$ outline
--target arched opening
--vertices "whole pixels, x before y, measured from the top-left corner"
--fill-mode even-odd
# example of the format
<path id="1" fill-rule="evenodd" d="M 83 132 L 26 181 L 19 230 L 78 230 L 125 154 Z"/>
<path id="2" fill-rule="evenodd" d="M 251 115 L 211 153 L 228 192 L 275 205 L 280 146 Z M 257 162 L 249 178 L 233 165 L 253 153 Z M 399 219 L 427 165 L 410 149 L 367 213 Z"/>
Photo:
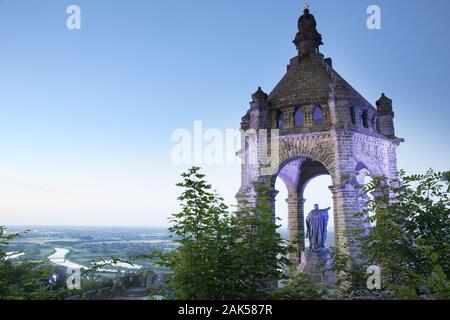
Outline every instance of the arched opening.
<path id="1" fill-rule="evenodd" d="M 283 129 L 285 126 L 285 117 L 283 112 L 282 111 L 278 111 L 277 116 L 277 128 L 279 129 Z"/>
<path id="2" fill-rule="evenodd" d="M 356 116 L 355 109 L 354 107 L 350 107 L 350 113 L 351 121 L 353 125 L 356 125 Z"/>
<path id="3" fill-rule="evenodd" d="M 359 162 L 356 167 L 356 176 L 357 182 L 360 187 L 361 193 L 358 200 L 359 202 L 360 211 L 363 212 L 367 207 L 367 203 L 368 201 L 373 199 L 373 195 L 370 193 L 366 192 L 366 186 L 373 181 L 371 174 L 369 170 L 365 164 L 361 162 Z M 369 217 L 373 216 L 374 213 L 369 213 Z"/>
<path id="4" fill-rule="evenodd" d="M 334 228 L 333 205 L 332 195 L 329 188 L 332 184 L 332 180 L 326 167 L 319 162 L 313 159 L 305 157 L 294 158 L 283 165 L 280 170 L 273 180 L 273 188 L 278 191 L 275 201 L 275 218 L 282 219 L 276 222 L 282 226 L 280 233 L 292 244 L 298 245 L 298 252 L 289 256 L 291 260 L 298 260 L 301 252 L 305 251 L 308 246 L 306 222 L 309 213 L 314 210 L 314 205 L 318 204 L 319 208 L 323 210 L 329 208 L 328 215 L 328 234 L 326 243 L 326 247 L 331 247 L 334 243 Z"/>
<path id="5" fill-rule="evenodd" d="M 378 131 L 377 128 L 377 116 L 375 115 L 373 115 L 371 122 L 371 126 L 374 131 Z"/>
<path id="6" fill-rule="evenodd" d="M 323 124 L 324 122 L 324 114 L 321 106 L 319 105 L 318 105 L 314 108 L 313 113 L 313 123 L 316 124 Z"/>
<path id="7" fill-rule="evenodd" d="M 284 239 L 288 240 L 288 203 L 287 201 L 289 196 L 286 184 L 282 181 L 280 177 L 277 177 L 276 181 L 275 188 L 278 192 L 276 197 L 275 208 L 275 218 L 277 219 L 276 223 L 280 226 L 279 232 Z"/>
<path id="8" fill-rule="evenodd" d="M 295 126 L 302 126 L 304 123 L 304 114 L 300 107 L 296 107 L 294 113 L 294 122 Z"/>
<path id="9" fill-rule="evenodd" d="M 304 204 L 305 212 L 305 221 L 309 212 L 314 211 L 314 205 L 318 204 L 320 209 L 330 208 L 329 212 L 329 216 L 327 240 L 326 246 L 330 247 L 334 246 L 335 242 L 334 233 L 334 208 L 333 203 L 332 194 L 329 188 L 332 184 L 332 180 L 330 175 L 321 175 L 313 178 L 307 183 L 304 189 L 303 194 L 305 202 Z M 305 242 L 306 247 L 310 246 L 306 237 Z"/>
<path id="10" fill-rule="evenodd" d="M 368 113 L 367 111 L 364 111 L 362 115 L 362 123 L 365 128 L 369 128 L 369 124 L 368 119 L 369 118 Z"/>

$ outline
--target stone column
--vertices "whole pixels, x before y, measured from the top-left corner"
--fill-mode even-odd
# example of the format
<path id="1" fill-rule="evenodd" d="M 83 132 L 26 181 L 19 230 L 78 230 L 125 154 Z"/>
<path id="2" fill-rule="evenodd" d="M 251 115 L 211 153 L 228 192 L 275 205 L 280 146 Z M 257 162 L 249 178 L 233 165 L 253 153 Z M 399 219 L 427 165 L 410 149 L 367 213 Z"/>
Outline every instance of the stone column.
<path id="1" fill-rule="evenodd" d="M 308 126 L 312 126 L 313 124 L 313 119 L 312 115 L 314 107 L 310 106 L 303 108 L 304 116 L 304 125 Z"/>
<path id="2" fill-rule="evenodd" d="M 275 201 L 276 203 L 276 196 L 278 195 L 279 191 L 275 190 L 270 190 L 268 196 L 268 203 L 270 204 L 272 212 L 272 214 L 274 222 L 275 222 L 276 214 Z"/>
<path id="3" fill-rule="evenodd" d="M 353 238 L 351 234 L 352 231 L 360 227 L 361 220 L 354 216 L 360 211 L 360 203 L 358 198 L 360 191 L 351 187 L 333 186 L 330 189 L 333 195 L 334 213 L 335 246 L 341 249 L 343 253 L 348 254 L 353 258 L 358 259 L 360 254 L 360 248 L 358 243 Z"/>
<path id="4" fill-rule="evenodd" d="M 296 192 L 289 192 L 289 198 L 286 200 L 288 204 L 288 239 L 289 243 L 295 245 L 297 252 L 289 254 L 289 260 L 295 263 L 299 264 L 300 260 L 301 252 L 305 250 L 305 246 L 304 237 L 305 233 L 304 226 L 304 199 L 299 199 L 299 198 Z"/>
<path id="5" fill-rule="evenodd" d="M 305 239 L 306 234 L 305 223 L 305 216 L 304 205 L 306 201 L 307 200 L 302 197 L 300 197 L 299 202 L 299 219 L 300 223 L 299 228 L 299 240 L 300 238 L 299 248 L 300 252 L 302 252 L 306 250 Z"/>
<path id="6" fill-rule="evenodd" d="M 294 118 L 295 107 L 288 107 L 283 110 L 285 117 L 285 122 L 286 120 L 285 127 L 287 128 L 291 128 L 295 127 Z"/>
<path id="7" fill-rule="evenodd" d="M 279 191 L 275 190 L 271 184 L 271 180 L 266 177 L 259 177 L 258 182 L 255 186 L 255 197 L 260 199 L 260 201 L 267 201 L 267 204 L 270 206 L 272 213 L 274 221 L 275 222 L 276 213 L 275 212 L 275 208 L 276 196 L 278 195 Z M 263 188 L 263 191 L 257 189 L 259 188 Z"/>
<path id="8" fill-rule="evenodd" d="M 324 122 L 325 124 L 329 124 L 331 121 L 330 110 L 329 106 L 325 106 L 327 107 L 324 107 Z"/>
<path id="9" fill-rule="evenodd" d="M 387 172 L 383 173 L 390 179 L 394 179 L 398 177 L 397 170 L 397 161 L 396 150 L 399 145 L 398 141 L 397 143 L 391 142 L 387 149 Z"/>

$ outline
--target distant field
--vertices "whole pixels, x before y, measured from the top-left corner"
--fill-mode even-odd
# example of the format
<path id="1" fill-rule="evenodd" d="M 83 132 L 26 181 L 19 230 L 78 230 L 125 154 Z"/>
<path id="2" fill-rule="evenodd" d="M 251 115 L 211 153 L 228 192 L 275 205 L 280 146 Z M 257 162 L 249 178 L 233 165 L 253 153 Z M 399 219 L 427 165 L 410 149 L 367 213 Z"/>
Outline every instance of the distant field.
<path id="1" fill-rule="evenodd" d="M 14 227 L 7 229 L 11 232 L 17 232 L 27 229 L 31 231 L 14 240 L 8 250 L 16 252 L 24 252 L 24 255 L 19 258 L 20 260 L 39 261 L 45 260 L 54 253 L 56 248 L 63 248 L 69 250 L 66 260 L 85 266 L 90 266 L 93 260 L 109 260 L 113 257 L 125 260 L 133 256 L 151 253 L 153 250 L 169 250 L 173 248 L 173 243 L 169 238 L 166 229 L 162 228 L 89 228 L 65 227 Z M 161 268 L 155 267 L 151 261 L 141 260 L 134 263 L 156 271 L 161 271 Z"/>
<path id="2" fill-rule="evenodd" d="M 21 238 L 14 240 L 14 243 L 19 243 L 17 244 L 24 243 L 28 243 L 33 244 L 42 245 L 50 243 L 57 243 L 66 242 L 64 243 L 78 242 L 81 240 L 77 239 L 70 239 L 66 238 L 62 239 L 58 238 L 51 239 L 45 238 L 40 239 L 38 238 Z"/>
<path id="3" fill-rule="evenodd" d="M 162 228 L 93 228 L 59 227 L 36 227 L 32 228 L 17 227 L 8 230 L 14 232 L 26 229 L 32 230 L 21 238 L 15 239 L 8 250 L 24 252 L 26 254 L 20 257 L 21 260 L 26 259 L 32 261 L 41 261 L 45 260 L 54 253 L 56 248 L 63 248 L 69 250 L 66 259 L 79 265 L 88 266 L 95 260 L 109 260 L 113 257 L 125 260 L 133 256 L 151 253 L 156 250 L 170 250 L 175 247 L 166 229 Z M 151 261 L 143 260 L 139 260 L 134 263 L 157 272 L 161 272 L 166 269 L 154 266 Z M 334 234 L 329 231 L 327 243 L 329 247 L 334 245 Z M 285 238 L 287 238 L 287 230 L 280 229 L 279 233 Z"/>

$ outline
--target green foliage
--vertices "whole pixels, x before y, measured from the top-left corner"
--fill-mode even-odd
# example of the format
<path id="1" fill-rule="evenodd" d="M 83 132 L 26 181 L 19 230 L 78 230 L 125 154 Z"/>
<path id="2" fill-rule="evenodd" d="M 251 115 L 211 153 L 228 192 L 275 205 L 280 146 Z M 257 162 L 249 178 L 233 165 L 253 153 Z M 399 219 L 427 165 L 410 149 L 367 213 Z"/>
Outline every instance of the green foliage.
<path id="1" fill-rule="evenodd" d="M 227 297 L 231 299 L 263 299 L 270 298 L 271 293 L 278 280 L 283 278 L 282 269 L 288 266 L 288 261 L 286 257 L 291 248 L 286 246 L 281 236 L 277 231 L 279 227 L 274 220 L 271 204 L 268 200 L 271 197 L 270 192 L 264 185 L 255 184 L 256 195 L 254 199 L 248 199 L 242 203 L 237 216 L 234 216 L 232 222 L 232 238 L 233 242 L 230 246 L 230 251 L 232 260 L 228 265 L 230 275 L 228 280 L 232 285 L 232 296 Z"/>
<path id="2" fill-rule="evenodd" d="M 307 274 L 298 273 L 294 275 L 287 281 L 288 285 L 284 287 L 278 289 L 273 293 L 272 297 L 277 300 L 322 300 L 328 298 L 328 290 L 324 288 L 318 286 L 314 284 L 311 280 Z"/>
<path id="3" fill-rule="evenodd" d="M 367 202 L 367 209 L 357 215 L 364 223 L 371 223 L 372 227 L 368 230 L 361 228 L 354 234 L 361 244 L 362 257 L 365 262 L 357 267 L 352 260 L 339 253 L 335 255 L 334 269 L 341 275 L 340 281 L 346 285 L 345 295 L 379 295 L 390 298 L 401 299 L 450 299 L 450 221 L 449 172 L 441 173 L 436 173 L 431 170 L 425 174 L 406 176 L 404 172 L 400 172 L 398 180 L 390 181 L 381 177 L 373 177 L 373 181 L 366 186 L 366 192 L 373 194 L 374 198 Z M 382 271 L 382 290 L 368 292 L 364 278 L 368 277 L 364 269 L 370 265 L 378 265 Z"/>
<path id="4" fill-rule="evenodd" d="M 263 196 L 258 196 L 256 200 L 257 206 L 247 206 L 239 211 L 239 216 L 228 214 L 228 208 L 205 180 L 199 168 L 195 167 L 182 175 L 183 181 L 177 185 L 184 190 L 179 198 L 181 205 L 181 211 L 173 215 L 170 231 L 178 247 L 173 251 L 160 254 L 159 264 L 171 269 L 172 273 L 168 284 L 173 295 L 171 298 L 192 300 L 205 299 L 260 299 L 269 298 L 271 286 L 281 277 L 280 269 L 285 263 L 286 249 L 274 223 L 270 206 Z M 264 194 L 263 190 L 259 190 L 259 194 Z M 154 258 L 155 254 L 147 257 Z"/>
<path id="5" fill-rule="evenodd" d="M 333 264 L 332 271 L 337 275 L 336 280 L 336 286 L 339 290 L 339 294 L 344 297 L 365 296 L 372 296 L 375 294 L 367 289 L 367 280 L 368 276 L 363 268 L 368 267 L 364 264 L 355 263 L 347 254 L 345 254 L 337 248 L 332 248 Z"/>
<path id="6" fill-rule="evenodd" d="M 173 290 L 173 298 L 193 300 L 204 299 L 222 299 L 226 275 L 222 272 L 225 268 L 225 260 L 224 253 L 228 252 L 228 248 L 230 241 L 230 218 L 227 213 L 227 208 L 221 199 L 212 191 L 212 187 L 205 182 L 204 175 L 199 173 L 199 168 L 193 168 L 182 175 L 184 180 L 176 185 L 184 190 L 178 199 L 181 203 L 181 211 L 172 216 L 173 226 L 169 229 L 175 242 L 179 245 L 176 250 L 161 255 L 160 264 L 170 268 L 172 272 L 172 276 L 169 281 L 169 285 Z"/>
<path id="7" fill-rule="evenodd" d="M 6 228 L 0 226 L 0 300 L 48 300 L 61 299 L 66 296 L 66 291 L 61 283 L 51 284 L 47 281 L 54 270 L 44 267 L 40 264 L 27 262 L 15 263 L 6 259 L 6 251 L 10 242 L 17 237 L 21 236 L 21 234 L 6 234 Z"/>

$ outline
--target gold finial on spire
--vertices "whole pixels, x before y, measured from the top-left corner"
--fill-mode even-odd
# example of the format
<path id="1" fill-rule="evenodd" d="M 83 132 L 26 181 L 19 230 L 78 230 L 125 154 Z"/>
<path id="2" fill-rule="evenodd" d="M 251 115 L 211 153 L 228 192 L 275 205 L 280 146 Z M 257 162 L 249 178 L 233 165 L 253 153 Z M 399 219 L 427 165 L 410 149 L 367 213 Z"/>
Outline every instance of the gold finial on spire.
<path id="1" fill-rule="evenodd" d="M 310 8 L 310 5 L 307 3 L 304 4 L 304 9 L 307 10 L 311 9 Z"/>

